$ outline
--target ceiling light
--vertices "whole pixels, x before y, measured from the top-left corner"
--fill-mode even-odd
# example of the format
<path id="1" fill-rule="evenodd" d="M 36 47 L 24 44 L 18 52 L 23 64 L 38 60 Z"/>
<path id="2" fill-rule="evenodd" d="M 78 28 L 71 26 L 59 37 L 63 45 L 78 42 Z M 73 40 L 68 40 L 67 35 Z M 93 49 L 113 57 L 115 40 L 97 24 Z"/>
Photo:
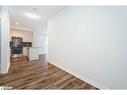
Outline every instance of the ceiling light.
<path id="1" fill-rule="evenodd" d="M 25 13 L 26 16 L 33 19 L 39 19 L 40 18 L 37 14 L 31 13 Z"/>
<path id="2" fill-rule="evenodd" d="M 20 24 L 16 22 L 16 25 Z"/>

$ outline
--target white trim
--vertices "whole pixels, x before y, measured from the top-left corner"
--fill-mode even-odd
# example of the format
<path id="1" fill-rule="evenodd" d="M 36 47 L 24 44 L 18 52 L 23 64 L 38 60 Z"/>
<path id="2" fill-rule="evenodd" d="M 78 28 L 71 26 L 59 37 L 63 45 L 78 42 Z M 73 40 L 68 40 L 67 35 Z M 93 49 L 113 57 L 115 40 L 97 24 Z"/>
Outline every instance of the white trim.
<path id="1" fill-rule="evenodd" d="M 106 87 L 102 85 L 101 85 L 98 83 L 90 79 L 85 77 L 85 76 L 80 75 L 74 72 L 69 70 L 62 66 L 54 63 L 48 60 L 48 62 L 58 67 L 67 72 L 71 74 L 84 81 L 100 89 L 104 89 L 102 90 L 106 89 L 110 89 Z"/>
<path id="2" fill-rule="evenodd" d="M 10 62 L 9 62 L 6 69 L 2 70 L 4 69 L 1 69 L 0 74 L 7 74 L 10 66 Z"/>

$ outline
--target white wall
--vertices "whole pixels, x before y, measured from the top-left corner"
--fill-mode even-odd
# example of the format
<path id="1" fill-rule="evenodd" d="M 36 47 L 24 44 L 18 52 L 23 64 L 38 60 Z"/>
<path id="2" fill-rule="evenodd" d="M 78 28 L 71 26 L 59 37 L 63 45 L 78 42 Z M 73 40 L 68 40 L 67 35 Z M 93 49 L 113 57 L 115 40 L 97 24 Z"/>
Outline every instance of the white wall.
<path id="1" fill-rule="evenodd" d="M 34 43 L 33 46 L 36 47 L 40 47 L 39 52 L 41 54 L 45 54 L 46 52 L 46 40 L 47 26 L 49 24 L 45 23 L 44 23 L 41 28 L 37 28 L 33 30 L 34 32 L 33 33 L 33 37 L 34 41 L 33 39 Z"/>
<path id="2" fill-rule="evenodd" d="M 0 7 L 0 40 L 1 38 L 1 5 Z M 0 61 L 1 59 L 1 39 L 0 41 Z M 1 60 L 0 62 L 0 75 L 1 73 Z"/>
<path id="3" fill-rule="evenodd" d="M 70 7 L 66 8 L 54 17 L 48 21 L 48 36 L 49 40 L 48 47 L 48 61 L 66 70 L 80 78 L 102 89 L 106 88 L 113 89 L 127 89 L 127 7 Z"/>
<path id="4" fill-rule="evenodd" d="M 1 48 L 1 57 L 0 55 L 1 59 L 0 62 L 1 60 L 1 73 L 0 71 L 1 74 L 6 73 L 7 73 L 9 68 L 10 62 L 10 55 L 9 40 L 9 35 L 10 29 L 9 16 L 7 7 L 2 7 L 0 11 L 1 13 L 1 31 L 0 29 L 1 35 L 0 34 L 1 38 L 0 36 L 1 40 L 0 38 L 1 42 L 1 46 L 0 44 Z"/>

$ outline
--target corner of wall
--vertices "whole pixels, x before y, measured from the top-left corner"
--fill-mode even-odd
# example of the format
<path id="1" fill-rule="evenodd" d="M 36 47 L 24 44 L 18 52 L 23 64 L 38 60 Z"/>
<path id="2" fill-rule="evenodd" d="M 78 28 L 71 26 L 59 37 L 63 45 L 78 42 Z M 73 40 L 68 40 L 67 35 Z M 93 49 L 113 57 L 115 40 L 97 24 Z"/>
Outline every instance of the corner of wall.
<path id="1" fill-rule="evenodd" d="M 10 66 L 10 62 L 9 62 L 6 68 L 7 69 L 3 69 L 1 68 L 0 74 L 4 74 L 8 73 L 8 71 Z"/>
<path id="2" fill-rule="evenodd" d="M 69 73 L 82 80 L 100 89 L 104 89 L 102 90 L 106 89 L 110 89 L 106 87 L 90 79 L 86 77 L 76 73 L 73 71 L 69 70 L 62 66 L 54 63 L 49 60 L 48 61 L 48 62 L 63 70 Z"/>
<path id="3" fill-rule="evenodd" d="M 1 44 L 0 42 L 1 46 L 0 44 L 1 48 L 0 46 L 1 52 L 0 52 L 1 54 L 0 58 L 1 56 L 1 61 L 0 59 L 1 63 L 0 61 L 1 65 L 0 63 L 1 67 L 0 65 L 1 69 L 1 72 L 0 73 L 3 74 L 8 73 L 8 72 L 10 65 L 10 56 L 9 43 L 9 39 L 10 25 L 9 17 L 8 8 L 4 6 L 5 7 L 1 7 L 1 31 L 0 38 Z"/>

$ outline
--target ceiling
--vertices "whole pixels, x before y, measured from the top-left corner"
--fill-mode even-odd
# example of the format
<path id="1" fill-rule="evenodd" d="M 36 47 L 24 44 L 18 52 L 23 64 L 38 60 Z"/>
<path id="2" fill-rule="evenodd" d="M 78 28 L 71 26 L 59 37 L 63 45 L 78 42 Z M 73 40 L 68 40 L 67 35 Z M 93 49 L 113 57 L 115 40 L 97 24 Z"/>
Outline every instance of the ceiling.
<path id="1" fill-rule="evenodd" d="M 48 19 L 54 16 L 61 10 L 65 7 L 63 6 L 9 6 L 8 9 L 9 9 L 10 19 L 11 26 L 16 27 L 22 27 L 26 28 L 31 29 L 37 28 L 42 26 L 44 22 L 45 23 L 47 20 L 48 22 Z M 25 15 L 23 14 L 26 12 L 33 13 L 38 15 L 40 17 L 39 19 L 35 19 L 29 18 Z M 15 24 L 18 23 L 18 25 Z"/>

